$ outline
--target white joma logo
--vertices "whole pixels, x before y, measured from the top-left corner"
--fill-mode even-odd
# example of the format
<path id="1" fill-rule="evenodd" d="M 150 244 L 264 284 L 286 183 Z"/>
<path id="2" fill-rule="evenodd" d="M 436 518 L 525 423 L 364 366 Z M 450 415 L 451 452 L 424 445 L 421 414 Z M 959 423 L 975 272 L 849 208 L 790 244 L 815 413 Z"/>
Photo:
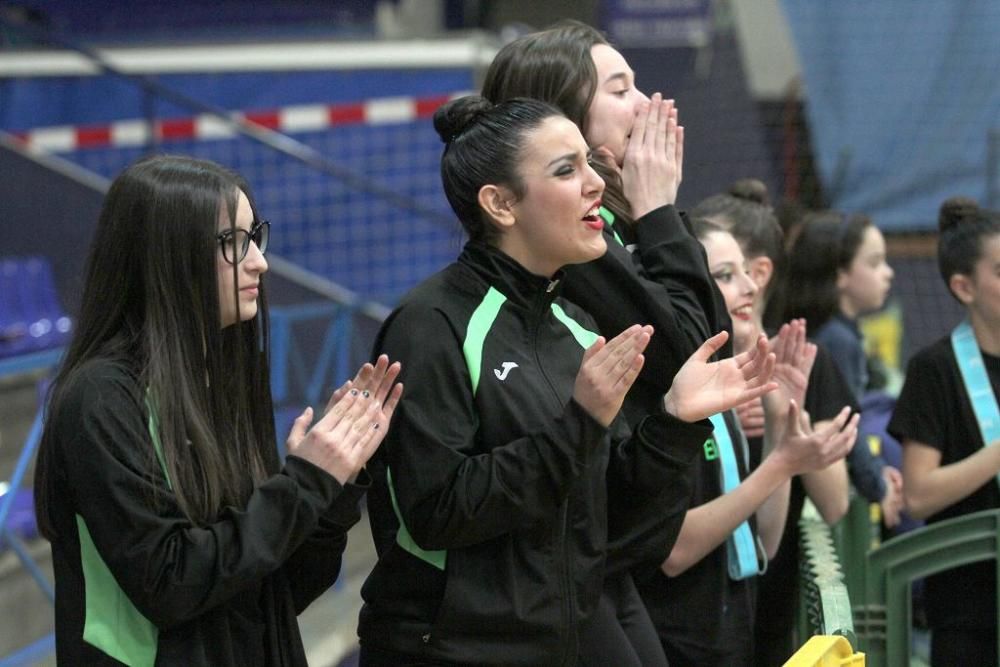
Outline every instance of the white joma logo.
<path id="1" fill-rule="evenodd" d="M 501 381 L 505 380 L 511 370 L 518 367 L 518 364 L 514 362 L 502 362 L 502 371 L 499 369 L 494 369 L 494 373 L 497 378 Z"/>

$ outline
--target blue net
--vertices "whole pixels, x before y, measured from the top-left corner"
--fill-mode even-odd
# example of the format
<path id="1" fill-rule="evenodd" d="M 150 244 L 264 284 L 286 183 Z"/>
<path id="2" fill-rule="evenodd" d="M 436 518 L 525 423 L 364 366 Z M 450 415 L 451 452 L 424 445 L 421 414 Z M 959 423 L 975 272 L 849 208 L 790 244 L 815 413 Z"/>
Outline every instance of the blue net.
<path id="1" fill-rule="evenodd" d="M 462 240 L 461 230 L 444 197 L 438 170 L 442 146 L 428 118 L 410 122 L 381 125 L 343 125 L 320 131 L 297 134 L 293 136 L 332 161 L 411 200 L 421 209 L 416 212 L 346 185 L 334 177 L 247 138 L 173 141 L 162 144 L 161 151 L 214 160 L 241 173 L 252 186 L 262 216 L 272 221 L 271 249 L 290 261 L 376 301 L 391 303 L 410 287 L 454 259 Z M 111 178 L 146 152 L 144 148 L 85 148 L 64 155 L 81 166 Z"/>

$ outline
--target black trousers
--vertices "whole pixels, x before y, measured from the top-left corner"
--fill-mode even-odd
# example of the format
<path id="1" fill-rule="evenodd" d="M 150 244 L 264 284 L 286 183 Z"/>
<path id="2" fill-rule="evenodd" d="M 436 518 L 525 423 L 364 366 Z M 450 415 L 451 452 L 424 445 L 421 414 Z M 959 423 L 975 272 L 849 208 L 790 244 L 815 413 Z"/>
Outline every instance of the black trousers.
<path id="1" fill-rule="evenodd" d="M 360 648 L 359 667 L 444 667 L 442 663 L 430 662 L 425 659 L 384 650 L 366 645 L 362 643 Z"/>
<path id="2" fill-rule="evenodd" d="M 668 662 L 656 630 L 629 573 L 625 572 L 606 579 L 598 608 L 593 615 L 581 629 L 579 667 L 605 667 L 612 665 L 623 667 L 668 667 Z"/>

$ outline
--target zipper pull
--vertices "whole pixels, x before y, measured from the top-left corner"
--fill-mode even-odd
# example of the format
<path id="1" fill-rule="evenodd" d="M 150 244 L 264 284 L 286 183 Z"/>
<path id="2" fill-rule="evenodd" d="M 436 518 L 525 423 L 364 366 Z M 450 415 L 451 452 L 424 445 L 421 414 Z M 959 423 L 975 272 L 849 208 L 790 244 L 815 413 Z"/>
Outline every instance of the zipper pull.
<path id="1" fill-rule="evenodd" d="M 561 280 L 557 278 L 550 281 L 546 289 L 546 293 L 551 293 L 556 287 Z"/>

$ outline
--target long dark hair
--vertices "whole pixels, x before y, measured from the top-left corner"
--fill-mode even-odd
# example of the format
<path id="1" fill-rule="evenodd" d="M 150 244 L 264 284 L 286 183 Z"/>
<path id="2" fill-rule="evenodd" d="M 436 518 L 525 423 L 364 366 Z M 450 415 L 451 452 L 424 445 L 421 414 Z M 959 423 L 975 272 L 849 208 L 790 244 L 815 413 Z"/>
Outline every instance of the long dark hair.
<path id="1" fill-rule="evenodd" d="M 1000 235 L 1000 213 L 980 208 L 973 199 L 962 197 L 953 197 L 945 201 L 941 206 L 939 216 L 938 264 L 940 273 L 950 293 L 956 298 L 950 287 L 950 278 L 956 274 L 973 276 L 976 264 L 982 256 L 982 248 L 984 241 L 993 236 Z"/>
<path id="2" fill-rule="evenodd" d="M 782 322 L 795 318 L 805 318 L 811 331 L 815 331 L 839 311 L 839 293 L 837 287 L 838 271 L 849 269 L 864 239 L 865 230 L 873 223 L 868 216 L 861 214 L 846 214 L 836 211 L 823 211 L 808 214 L 804 217 L 793 246 L 789 251 L 786 302 Z"/>
<path id="3" fill-rule="evenodd" d="M 264 286 L 261 281 L 257 318 L 220 329 L 216 235 L 220 217 L 226 215 L 233 230 L 239 191 L 246 195 L 257 218 L 249 188 L 242 178 L 212 162 L 173 156 L 158 156 L 134 163 L 117 177 L 106 196 L 89 255 L 78 325 L 50 393 L 49 422 L 64 409 L 64 392 L 82 367 L 98 359 L 121 363 L 136 374 L 144 400 L 156 419 L 167 472 L 178 506 L 193 523 L 201 526 L 213 521 L 224 506 L 241 506 L 259 480 L 278 468 L 269 381 L 268 332 Z M 46 538 L 55 536 L 48 494 L 63 462 L 55 455 L 54 432 L 48 427 L 43 434 L 36 473 L 36 502 L 40 527 Z M 150 475 L 163 475 L 151 445 L 147 453 Z M 232 264 L 234 296 L 238 304 L 237 266 Z"/>
<path id="4" fill-rule="evenodd" d="M 747 261 L 763 256 L 771 260 L 773 267 L 771 279 L 763 293 L 765 326 L 776 326 L 771 320 L 780 320 L 780 310 L 783 306 L 784 276 L 786 269 L 786 255 L 784 247 L 784 235 L 775 212 L 771 205 L 766 185 L 760 180 L 749 178 L 735 181 L 726 192 L 713 195 L 699 202 L 690 212 L 690 218 L 707 218 L 728 229 L 740 245 Z"/>
<path id="5" fill-rule="evenodd" d="M 597 74 L 590 49 L 596 45 L 610 45 L 603 35 L 592 27 L 575 20 L 564 20 L 545 30 L 523 36 L 504 46 L 494 58 L 485 76 L 482 91 L 484 97 L 496 103 L 514 98 L 525 97 L 544 101 L 558 108 L 584 133 L 588 111 L 598 86 Z M 593 167 L 607 184 L 602 199 L 605 205 L 615 213 L 616 220 L 632 224 L 631 206 L 624 194 L 620 174 L 615 166 L 595 159 Z"/>
<path id="6" fill-rule="evenodd" d="M 534 99 L 513 99 L 495 105 L 483 97 L 470 95 L 449 102 L 437 110 L 434 116 L 434 126 L 445 145 L 441 163 L 441 174 L 446 197 L 472 240 L 494 243 L 499 230 L 487 219 L 478 201 L 478 192 L 486 184 L 505 185 L 519 199 L 524 195 L 524 185 L 518 168 L 527 133 L 537 128 L 548 118 L 562 115 L 556 107 Z"/>

